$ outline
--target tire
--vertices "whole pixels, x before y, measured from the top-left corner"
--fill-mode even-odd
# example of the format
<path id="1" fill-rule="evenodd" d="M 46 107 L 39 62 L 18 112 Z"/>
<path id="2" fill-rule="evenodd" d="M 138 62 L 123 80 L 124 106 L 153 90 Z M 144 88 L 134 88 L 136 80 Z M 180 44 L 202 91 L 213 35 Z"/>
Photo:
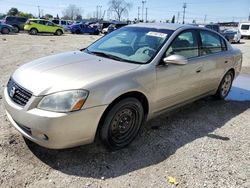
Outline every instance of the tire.
<path id="1" fill-rule="evenodd" d="M 234 76 L 233 72 L 232 71 L 228 71 L 224 76 L 220 83 L 220 84 L 215 95 L 215 98 L 220 100 L 224 100 L 227 96 L 231 88 Z"/>
<path id="2" fill-rule="evenodd" d="M 123 148 L 132 142 L 136 137 L 141 127 L 144 120 L 144 110 L 142 104 L 137 99 L 133 98 L 127 98 L 122 100 L 117 103 L 109 110 L 104 119 L 100 132 L 100 136 L 101 140 L 109 149 L 114 150 L 122 149 Z"/>
<path id="3" fill-rule="evenodd" d="M 38 30 L 34 28 L 32 28 L 31 30 L 30 28 L 29 34 L 33 35 L 37 35 L 38 34 Z"/>
<path id="4" fill-rule="evenodd" d="M 63 34 L 62 30 L 59 29 L 55 31 L 57 32 L 55 33 L 57 36 L 61 36 Z"/>
<path id="5" fill-rule="evenodd" d="M 76 30 L 75 32 L 76 34 L 80 34 L 81 33 L 80 30 Z"/>
<path id="6" fill-rule="evenodd" d="M 14 30 L 15 33 L 19 33 L 20 29 L 18 26 L 15 25 L 13 26 Z"/>
<path id="7" fill-rule="evenodd" d="M 4 27 L 3 29 L 2 27 L 1 33 L 4 34 L 9 34 L 10 30 L 9 29 Z"/>

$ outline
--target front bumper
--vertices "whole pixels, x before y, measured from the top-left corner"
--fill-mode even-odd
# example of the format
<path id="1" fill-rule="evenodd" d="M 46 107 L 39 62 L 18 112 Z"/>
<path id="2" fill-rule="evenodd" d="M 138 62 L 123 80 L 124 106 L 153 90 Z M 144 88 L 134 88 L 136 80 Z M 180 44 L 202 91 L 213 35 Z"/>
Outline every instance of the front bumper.
<path id="1" fill-rule="evenodd" d="M 55 149 L 59 149 L 68 148 L 76 146 L 90 143 L 94 141 L 95 136 L 99 121 L 103 113 L 107 106 L 106 105 L 85 109 L 79 111 L 68 113 L 59 113 L 46 111 L 38 109 L 34 107 L 32 101 L 36 101 L 36 97 L 32 96 L 30 100 L 24 108 L 18 105 L 11 100 L 7 92 L 7 90 L 5 87 L 4 94 L 4 104 L 6 109 L 6 113 L 8 118 L 13 125 L 23 136 L 32 141 L 38 144 L 47 148 Z"/>

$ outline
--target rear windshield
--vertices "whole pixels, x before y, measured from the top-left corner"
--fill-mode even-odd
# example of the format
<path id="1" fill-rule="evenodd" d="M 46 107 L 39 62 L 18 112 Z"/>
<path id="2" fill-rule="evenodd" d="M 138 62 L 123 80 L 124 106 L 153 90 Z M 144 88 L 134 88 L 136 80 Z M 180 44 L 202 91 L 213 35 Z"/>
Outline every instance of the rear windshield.
<path id="1" fill-rule="evenodd" d="M 243 30 L 249 30 L 250 26 L 250 25 L 242 25 L 241 28 Z"/>

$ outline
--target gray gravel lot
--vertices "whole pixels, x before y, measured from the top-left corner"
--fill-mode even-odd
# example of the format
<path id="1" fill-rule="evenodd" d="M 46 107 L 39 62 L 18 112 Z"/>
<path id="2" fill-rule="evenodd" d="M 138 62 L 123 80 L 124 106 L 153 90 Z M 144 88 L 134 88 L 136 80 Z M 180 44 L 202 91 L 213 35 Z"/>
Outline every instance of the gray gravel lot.
<path id="1" fill-rule="evenodd" d="M 0 156 L 0 187 L 120 187 L 176 187 L 167 181 L 168 175 L 176 178 L 179 187 L 226 187 L 239 188 L 250 187 L 250 101 L 239 102 L 235 101 L 217 101 L 207 98 L 188 105 L 170 114 L 166 114 L 154 119 L 147 123 L 136 140 L 128 147 L 120 151 L 110 152 L 97 143 L 66 150 L 49 150 L 23 139 L 21 135 L 11 126 L 5 115 L 2 97 L 3 89 L 9 77 L 17 67 L 25 63 L 37 58 L 56 53 L 83 48 L 98 38 L 98 36 L 80 35 L 73 35 L 67 34 L 61 37 L 53 36 L 32 36 L 25 34 L 16 35 L 0 35 Z M 242 40 L 241 44 L 233 44 L 244 52 L 243 73 L 250 74 L 250 40 Z"/>

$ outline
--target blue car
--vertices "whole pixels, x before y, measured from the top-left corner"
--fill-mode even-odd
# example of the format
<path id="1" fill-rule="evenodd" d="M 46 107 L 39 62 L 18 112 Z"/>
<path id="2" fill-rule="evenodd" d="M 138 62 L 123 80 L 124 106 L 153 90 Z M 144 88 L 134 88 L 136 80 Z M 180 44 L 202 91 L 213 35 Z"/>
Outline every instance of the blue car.
<path id="1" fill-rule="evenodd" d="M 0 22 L 0 32 L 3 34 L 9 34 L 9 33 L 14 31 L 14 29 L 11 25 L 5 24 Z"/>
<path id="2" fill-rule="evenodd" d="M 99 35 L 100 32 L 97 27 L 91 26 L 90 25 L 90 24 L 82 22 L 83 23 L 75 24 L 74 24 L 70 26 L 70 30 L 72 34 L 82 34 L 86 33 L 95 35 Z"/>

